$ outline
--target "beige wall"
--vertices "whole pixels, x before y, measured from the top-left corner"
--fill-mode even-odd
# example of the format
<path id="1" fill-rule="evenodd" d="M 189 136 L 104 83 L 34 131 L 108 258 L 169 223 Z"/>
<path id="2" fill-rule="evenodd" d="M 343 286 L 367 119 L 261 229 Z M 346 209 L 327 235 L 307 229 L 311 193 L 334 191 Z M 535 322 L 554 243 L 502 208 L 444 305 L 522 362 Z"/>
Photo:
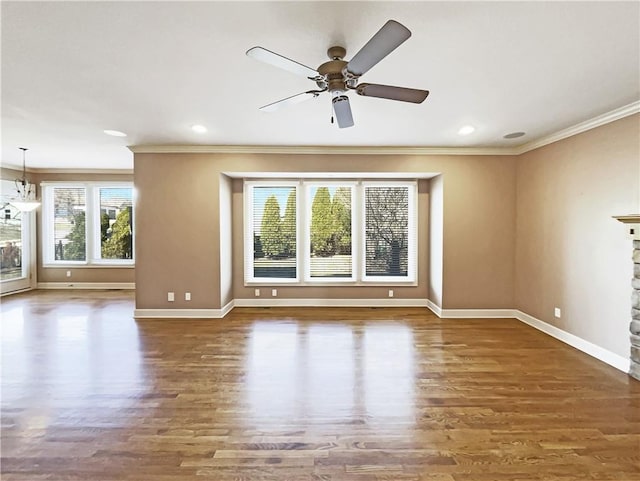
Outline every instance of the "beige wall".
<path id="1" fill-rule="evenodd" d="M 442 177 L 444 195 L 443 206 L 444 227 L 443 238 L 443 309 L 455 309 L 512 308 L 514 291 L 515 229 L 515 195 L 515 158 L 510 156 L 482 157 L 478 162 L 467 162 L 461 159 L 448 165 Z"/>
<path id="2" fill-rule="evenodd" d="M 136 212 L 136 308 L 141 309 L 202 308 L 217 309 L 222 306 L 221 279 L 228 279 L 221 264 L 221 174 L 249 172 L 350 172 L 371 173 L 400 172 L 410 174 L 441 173 L 443 181 L 443 232 L 444 246 L 442 298 L 444 308 L 509 308 L 513 306 L 515 231 L 515 162 L 510 156 L 330 155 L 258 154 L 203 154 L 134 154 L 135 182 L 138 193 Z M 234 296 L 243 297 L 249 294 L 242 284 L 242 265 L 238 261 L 243 248 L 242 234 L 237 209 L 241 194 L 234 182 L 233 197 L 233 287 Z M 362 298 L 369 295 L 360 289 L 300 287 L 286 288 L 279 286 L 279 298 L 313 296 Z M 425 241 L 422 247 L 419 288 L 396 291 L 397 295 L 428 297 L 428 245 Z M 421 215 L 428 219 L 428 193 L 424 189 L 420 195 L 426 203 Z M 176 291 L 176 302 L 166 302 L 167 291 Z M 183 291 L 192 291 L 193 302 L 183 301 Z M 376 297 L 387 297 L 387 288 L 373 291 Z M 428 221 L 421 223 L 422 236 L 427 238 Z"/>
<path id="3" fill-rule="evenodd" d="M 134 180 L 137 193 L 135 216 L 136 246 L 136 309 L 180 308 L 201 309 L 221 307 L 219 210 L 220 206 L 219 188 L 220 172 L 215 163 L 205 156 L 183 154 L 179 155 L 135 155 Z M 171 303 L 167 301 L 167 294 L 175 291 L 176 301 Z M 184 292 L 191 292 L 192 301 L 184 301 Z"/>
<path id="4" fill-rule="evenodd" d="M 517 159 L 516 298 L 515 307 L 533 316 L 622 356 L 629 356 L 630 281 L 632 277 L 631 242 L 626 236 L 624 227 L 611 216 L 640 212 L 640 115 L 634 115 L 524 154 Z M 554 318 L 554 306 L 562 309 L 562 318 Z"/>

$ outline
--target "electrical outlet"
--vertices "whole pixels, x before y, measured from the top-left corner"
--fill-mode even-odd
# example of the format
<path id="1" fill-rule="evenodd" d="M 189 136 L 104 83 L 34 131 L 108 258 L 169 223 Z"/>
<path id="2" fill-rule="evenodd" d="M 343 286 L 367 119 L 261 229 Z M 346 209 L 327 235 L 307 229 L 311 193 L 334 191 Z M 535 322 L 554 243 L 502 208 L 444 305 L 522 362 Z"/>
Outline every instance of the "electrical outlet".
<path id="1" fill-rule="evenodd" d="M 556 307 L 555 309 L 554 307 L 554 316 L 557 318 L 561 318 L 561 309 Z"/>
<path id="2" fill-rule="evenodd" d="M 254 292 L 255 297 L 260 297 L 261 294 L 260 289 L 255 289 Z"/>
<path id="3" fill-rule="evenodd" d="M 66 272 L 66 277 L 71 277 L 71 272 L 72 271 L 68 270 Z"/>
<path id="4" fill-rule="evenodd" d="M 191 294 L 190 292 L 186 292 L 185 295 L 185 301 L 191 301 Z"/>
<path id="5" fill-rule="evenodd" d="M 272 289 L 272 297 L 277 297 L 277 289 Z"/>
<path id="6" fill-rule="evenodd" d="M 388 296 L 389 298 L 393 298 L 394 296 L 394 292 L 391 288 L 388 292 Z"/>
<path id="7" fill-rule="evenodd" d="M 174 302 L 175 300 L 175 296 L 174 292 L 168 292 L 167 298 L 168 302 Z"/>

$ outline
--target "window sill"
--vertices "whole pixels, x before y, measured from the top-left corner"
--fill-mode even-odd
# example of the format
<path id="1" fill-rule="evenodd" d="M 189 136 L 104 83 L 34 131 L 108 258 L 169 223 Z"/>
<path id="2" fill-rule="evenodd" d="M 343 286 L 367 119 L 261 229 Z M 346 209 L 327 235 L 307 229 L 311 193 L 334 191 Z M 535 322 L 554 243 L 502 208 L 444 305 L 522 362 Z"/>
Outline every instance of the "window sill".
<path id="1" fill-rule="evenodd" d="M 57 268 L 64 269 L 76 269 L 115 268 L 121 268 L 128 269 L 135 268 L 135 264 L 131 263 L 123 264 L 112 264 L 114 263 L 104 264 L 94 263 L 90 264 L 62 263 L 57 263 L 53 264 L 49 263 L 50 264 L 43 264 L 42 268 L 53 269 Z"/>
<path id="2" fill-rule="evenodd" d="M 329 281 L 284 282 L 273 279 L 275 280 L 267 282 L 261 281 L 257 282 L 249 281 L 244 281 L 244 287 L 267 287 L 271 286 L 294 287 L 377 287 L 417 287 L 419 283 L 412 281 L 390 281 L 386 282 L 374 281 L 347 281 L 343 282 Z"/>

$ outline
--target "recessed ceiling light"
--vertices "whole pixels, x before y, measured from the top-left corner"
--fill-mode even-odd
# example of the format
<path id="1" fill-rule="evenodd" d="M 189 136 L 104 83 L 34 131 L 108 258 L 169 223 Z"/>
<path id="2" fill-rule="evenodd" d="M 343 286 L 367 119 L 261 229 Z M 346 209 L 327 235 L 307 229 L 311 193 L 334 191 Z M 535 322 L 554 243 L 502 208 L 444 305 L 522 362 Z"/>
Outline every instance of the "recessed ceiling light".
<path id="1" fill-rule="evenodd" d="M 191 129 L 195 132 L 198 133 L 205 133 L 207 132 L 207 128 L 206 127 L 202 125 L 196 124 L 197 125 L 192 125 Z"/>
<path id="2" fill-rule="evenodd" d="M 525 132 L 513 132 L 503 136 L 503 138 L 508 139 L 513 139 L 521 137 L 525 135 Z"/>
<path id="3" fill-rule="evenodd" d="M 126 137 L 127 135 L 127 134 L 120 131 L 114 130 L 104 130 L 103 132 L 108 135 L 118 137 Z"/>
<path id="4" fill-rule="evenodd" d="M 476 128 L 470 125 L 466 125 L 466 126 L 461 127 L 458 132 L 459 135 L 468 135 L 474 132 Z"/>

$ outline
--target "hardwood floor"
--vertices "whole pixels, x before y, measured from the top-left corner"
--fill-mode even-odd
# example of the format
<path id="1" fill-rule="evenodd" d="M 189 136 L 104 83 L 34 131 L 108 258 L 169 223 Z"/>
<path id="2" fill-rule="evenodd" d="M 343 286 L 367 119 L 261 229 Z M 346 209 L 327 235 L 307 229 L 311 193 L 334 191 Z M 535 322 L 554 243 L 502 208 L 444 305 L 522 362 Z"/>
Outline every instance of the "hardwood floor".
<path id="1" fill-rule="evenodd" d="M 515 320 L 440 320 L 425 309 L 281 309 L 236 309 L 223 320 L 132 320 L 133 294 L 125 291 L 39 291 L 2 298 L 2 481 L 220 480 L 475 481 L 522 480 L 640 480 L 640 382 Z"/>

